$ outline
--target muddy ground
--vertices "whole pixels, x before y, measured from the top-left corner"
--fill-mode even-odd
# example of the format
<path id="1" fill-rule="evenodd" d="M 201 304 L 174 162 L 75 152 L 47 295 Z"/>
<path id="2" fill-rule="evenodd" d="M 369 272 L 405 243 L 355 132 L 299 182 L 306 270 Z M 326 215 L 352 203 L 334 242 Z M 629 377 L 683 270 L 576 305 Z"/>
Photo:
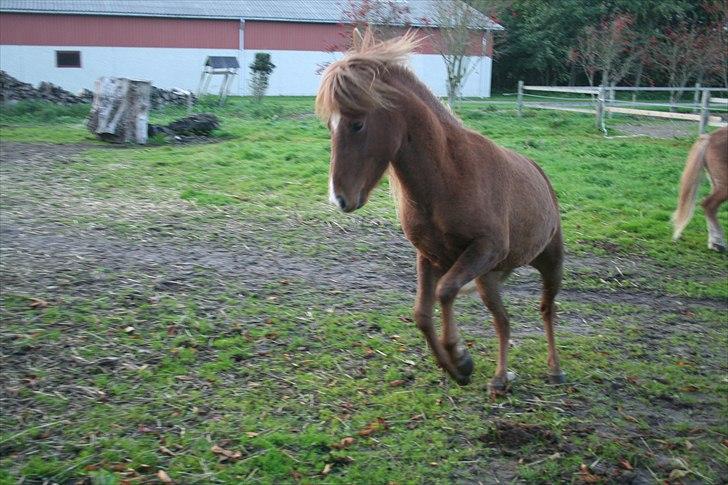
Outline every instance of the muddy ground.
<path id="1" fill-rule="evenodd" d="M 409 304 L 415 296 L 414 251 L 395 226 L 358 220 L 347 227 L 321 223 L 303 224 L 295 219 L 262 223 L 240 220 L 224 208 L 199 207 L 183 201 L 160 203 L 117 198 L 113 192 L 101 196 L 76 184 L 67 184 L 56 169 L 63 164 L 81 163 L 87 146 L 2 143 L 0 148 L 2 195 L 0 268 L 3 292 L 38 299 L 38 305 L 122 296 L 131 303 L 167 293 L 186 294 L 204 314 L 217 315 L 222 304 L 217 296 L 238 292 L 241 297 L 310 298 L 313 305 L 369 310 L 396 304 Z M 654 261 L 625 255 L 601 256 L 583 254 L 568 256 L 566 286 L 558 298 L 561 305 L 560 331 L 584 335 L 599 334 L 601 320 L 612 316 L 604 310 L 610 306 L 627 306 L 634 309 L 630 318 L 643 324 L 646 342 L 676 332 L 703 332 L 691 315 L 701 309 L 727 311 L 727 302 L 716 299 L 676 298 L 662 294 L 649 286 L 620 286 L 619 279 L 660 279 L 667 270 Z M 64 334 L 58 340 L 18 350 L 16 333 L 0 330 L 3 375 L 0 399 L 4 413 L 23 415 L 22 421 L 39 423 L 28 409 L 29 401 L 17 394 L 17 388 L 41 366 L 62 373 L 54 379 L 45 379 L 36 391 L 52 393 L 64 385 L 70 394 L 93 392 L 75 388 L 62 374 L 83 372 L 83 363 L 73 356 L 74 322 L 65 322 Z M 691 408 L 668 402 L 657 403 L 652 411 L 628 402 L 621 412 L 642 415 L 657 414 L 668 420 L 715 424 L 723 419 L 715 409 L 697 404 Z M 539 286 L 535 272 L 525 269 L 516 273 L 506 286 L 508 306 L 537 308 Z M 470 339 L 491 338 L 494 332 L 482 320 L 488 316 L 472 296 L 463 306 L 476 316 L 463 319 L 462 332 Z M 516 311 L 513 316 L 513 341 L 541 331 L 538 321 Z M 523 430 L 512 430 L 503 424 L 498 436 L 482 438 L 508 443 L 522 439 Z M 585 275 L 606 281 L 604 288 L 590 288 L 572 283 Z M 644 470 L 631 474 L 634 483 L 650 483 L 653 477 Z M 292 247 L 281 243 L 290 232 L 305 243 Z M 514 464 L 499 468 L 503 481 L 513 479 Z M 19 314 L 4 308 L 2 321 L 17 323 Z M 367 253 L 351 251 L 352 241 L 367 244 Z M 26 322 L 29 330 L 42 326 L 42 318 Z M 479 469 L 470 476 L 454 478 L 465 481 L 489 472 Z M 669 314 L 674 326 L 665 329 L 662 323 Z M 719 371 L 720 355 L 715 356 L 716 367 L 705 372 Z M 586 304 L 595 310 L 587 313 L 577 310 Z M 61 358 L 65 372 L 56 364 Z M 609 392 L 621 393 L 619 386 Z"/>

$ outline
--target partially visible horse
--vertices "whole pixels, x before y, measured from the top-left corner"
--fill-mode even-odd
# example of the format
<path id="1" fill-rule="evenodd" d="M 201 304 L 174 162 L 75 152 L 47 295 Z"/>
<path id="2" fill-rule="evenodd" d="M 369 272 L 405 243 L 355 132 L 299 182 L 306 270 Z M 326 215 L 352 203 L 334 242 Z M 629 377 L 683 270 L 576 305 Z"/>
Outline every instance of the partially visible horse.
<path id="1" fill-rule="evenodd" d="M 680 183 L 678 203 L 677 209 L 673 215 L 674 230 L 673 239 L 677 240 L 692 217 L 703 167 L 707 171 L 712 188 L 711 193 L 701 202 L 708 225 L 708 248 L 722 253 L 727 249 L 725 235 L 718 221 L 717 215 L 720 205 L 728 199 L 728 127 L 723 127 L 708 135 L 701 135 L 690 150 L 684 171 Z"/>
<path id="2" fill-rule="evenodd" d="M 414 314 L 417 326 L 421 330 L 439 365 L 462 386 L 468 383 L 473 370 L 472 359 L 460 339 L 453 315 L 453 302 L 463 286 L 474 280 L 483 301 L 492 314 L 500 349 L 495 374 L 489 385 L 492 394 L 504 393 L 508 387 L 507 356 L 509 345 L 509 320 L 500 295 L 500 285 L 515 267 L 531 265 L 542 274 L 543 290 L 540 308 L 548 344 L 549 382 L 564 382 L 554 338 L 555 299 L 562 280 L 563 247 L 557 198 L 544 172 L 532 161 L 466 128 L 404 64 L 417 43 L 413 34 L 381 43 L 367 33 L 355 48 L 325 70 L 316 100 L 316 111 L 331 131 L 330 200 L 346 213 L 361 208 L 387 169 L 396 190 L 399 216 L 404 232 L 417 250 L 418 285 Z M 442 330 L 440 338 L 433 327 L 433 310 L 436 299 L 441 304 Z"/>

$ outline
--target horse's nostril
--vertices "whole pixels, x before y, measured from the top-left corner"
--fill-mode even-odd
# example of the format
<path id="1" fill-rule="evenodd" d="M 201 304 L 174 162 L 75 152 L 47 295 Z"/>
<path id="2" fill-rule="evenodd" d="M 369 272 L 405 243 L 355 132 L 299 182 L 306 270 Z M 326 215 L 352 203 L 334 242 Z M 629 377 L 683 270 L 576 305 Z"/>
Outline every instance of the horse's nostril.
<path id="1" fill-rule="evenodd" d="M 346 205 L 346 201 L 345 200 L 342 196 L 338 195 L 336 196 L 336 200 L 341 210 L 345 209 Z"/>

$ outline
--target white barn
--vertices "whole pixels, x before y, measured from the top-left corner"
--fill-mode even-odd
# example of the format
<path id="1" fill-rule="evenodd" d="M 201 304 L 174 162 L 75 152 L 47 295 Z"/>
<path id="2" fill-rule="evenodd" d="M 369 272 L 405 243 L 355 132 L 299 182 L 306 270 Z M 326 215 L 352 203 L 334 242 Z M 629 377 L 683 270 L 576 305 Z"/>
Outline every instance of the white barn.
<path id="1" fill-rule="evenodd" d="M 321 68 L 339 56 L 343 38 L 349 30 L 347 17 L 356 0 L 250 0 L 199 2 L 178 0 L 0 0 L 0 68 L 20 80 L 34 84 L 47 80 L 73 92 L 92 87 L 96 79 L 103 76 L 116 76 L 150 80 L 160 88 L 177 87 L 195 91 L 198 87 L 203 65 L 208 56 L 235 56 L 241 66 L 240 74 L 232 86 L 231 94 L 248 94 L 248 67 L 257 52 L 269 52 L 276 67 L 270 81 L 269 95 L 314 95 L 318 87 Z M 475 44 L 470 59 L 472 70 L 462 89 L 463 96 L 490 97 L 492 58 L 492 32 L 503 27 L 473 9 Z M 437 95 L 446 95 L 446 72 L 443 59 L 427 41 L 413 58 L 410 65 Z M 434 23 L 437 0 L 377 0 L 401 9 L 400 21 L 430 35 L 437 35 L 436 29 L 424 29 Z M 221 80 L 217 79 L 209 86 L 212 93 L 218 88 Z"/>

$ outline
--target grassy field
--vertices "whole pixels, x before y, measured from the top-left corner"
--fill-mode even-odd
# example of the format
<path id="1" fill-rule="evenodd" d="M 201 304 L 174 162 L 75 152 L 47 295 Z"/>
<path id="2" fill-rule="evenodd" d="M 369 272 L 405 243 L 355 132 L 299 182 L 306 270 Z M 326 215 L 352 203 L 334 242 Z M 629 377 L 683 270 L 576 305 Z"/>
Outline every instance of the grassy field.
<path id="1" fill-rule="evenodd" d="M 539 328 L 537 277 L 525 269 L 513 276 L 506 297 L 514 328 L 511 365 L 518 376 L 511 395 L 493 402 L 484 388 L 494 369 L 495 344 L 487 311 L 471 296 L 457 301 L 458 318 L 477 366 L 470 387 L 456 387 L 436 368 L 411 318 L 414 284 L 414 252 L 401 235 L 385 180 L 365 207 L 353 215 L 340 214 L 327 204 L 328 132 L 312 114 L 312 98 L 268 98 L 261 104 L 234 97 L 224 109 L 205 99 L 196 109 L 218 113 L 223 127 L 208 143 L 113 148 L 92 139 L 83 126 L 84 109 L 25 103 L 0 109 L 2 236 L 2 365 L 0 483 L 151 483 L 170 480 L 179 483 L 720 483 L 728 473 L 728 381 L 727 262 L 725 256 L 707 251 L 705 223 L 700 209 L 678 244 L 669 240 L 678 180 L 692 139 L 602 138 L 589 116 L 531 110 L 519 119 L 511 106 L 465 103 L 457 110 L 467 126 L 538 161 L 550 177 L 560 199 L 568 259 L 557 337 L 568 385 L 546 385 L 545 343 Z M 185 114 L 176 108 L 154 113 L 152 122 L 165 122 Z M 728 228 L 726 206 L 719 217 Z"/>

